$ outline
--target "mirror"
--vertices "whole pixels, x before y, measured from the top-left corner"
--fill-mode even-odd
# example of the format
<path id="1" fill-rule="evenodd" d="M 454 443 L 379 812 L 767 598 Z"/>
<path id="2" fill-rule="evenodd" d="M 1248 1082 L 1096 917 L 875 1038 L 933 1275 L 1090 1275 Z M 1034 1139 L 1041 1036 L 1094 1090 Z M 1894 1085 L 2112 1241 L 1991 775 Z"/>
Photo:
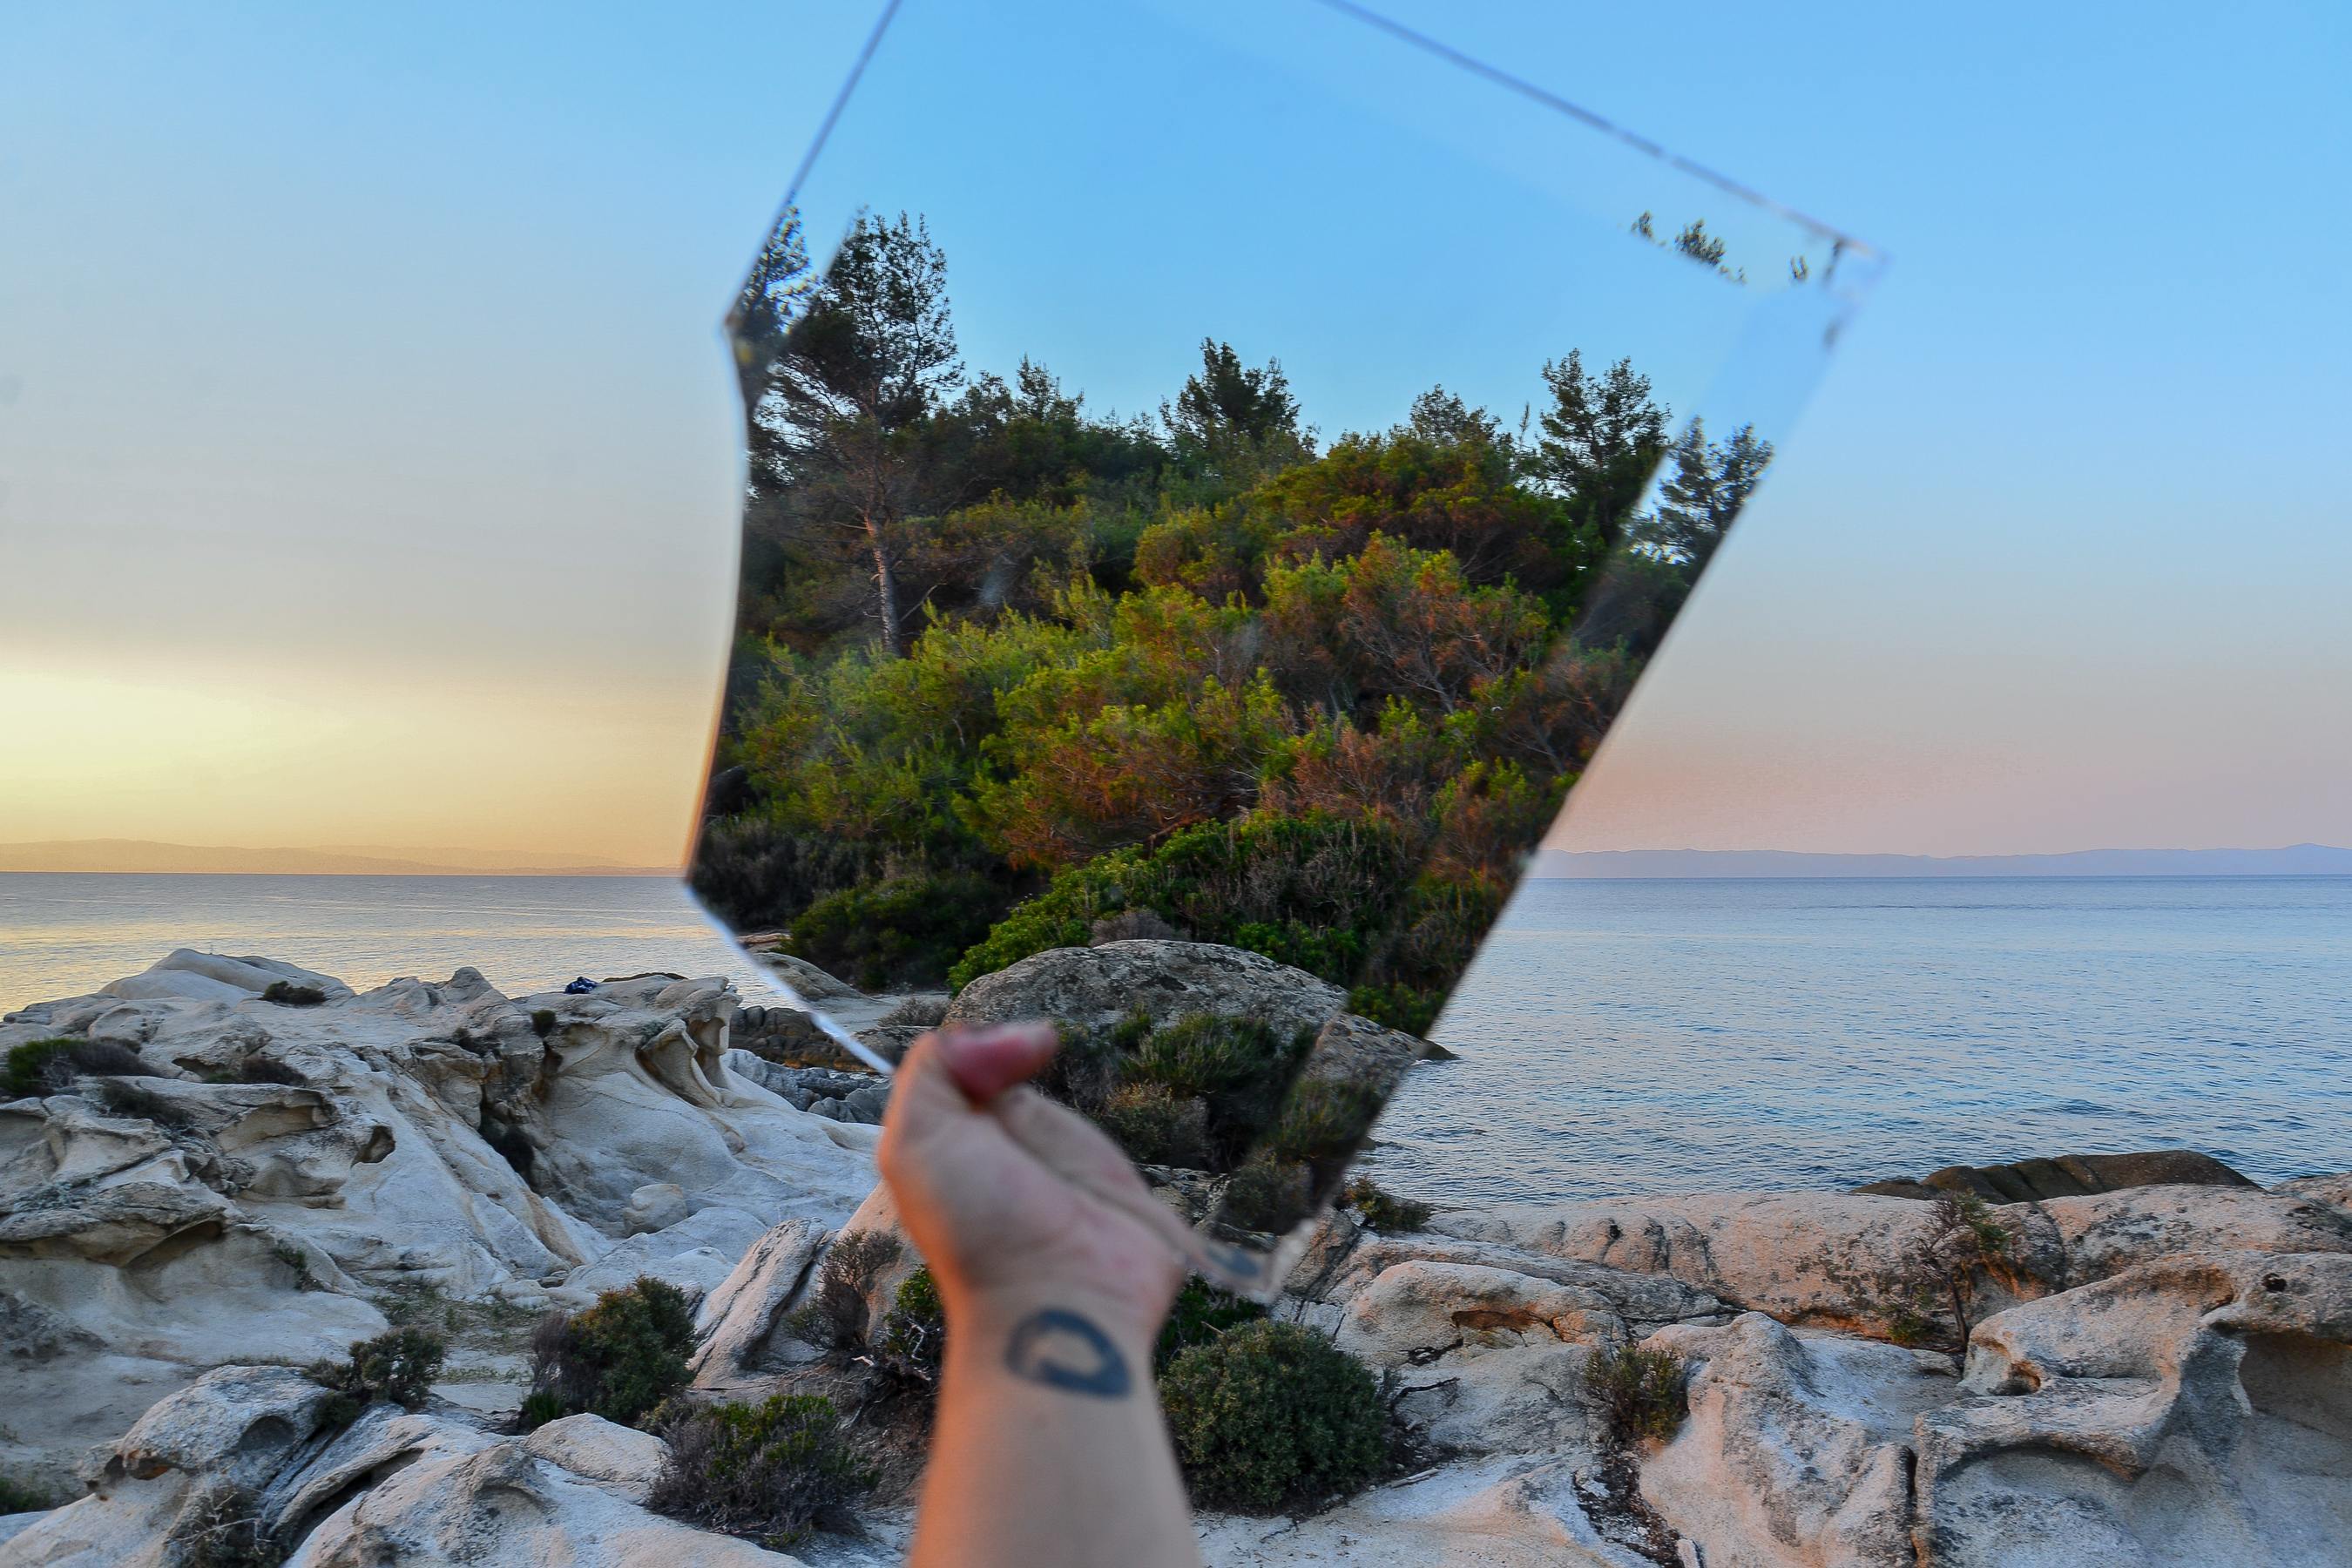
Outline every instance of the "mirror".
<path id="1" fill-rule="evenodd" d="M 751 271 L 730 324 L 746 410 L 747 481 L 736 626 L 690 886 L 777 980 L 779 1005 L 747 1013 L 737 1039 L 772 1089 L 814 1071 L 880 1070 L 931 1024 L 1050 1016 L 1065 1039 L 1044 1089 L 1102 1126 L 1197 1227 L 1202 1273 L 1253 1295 L 1277 1284 L 1407 1072 L 1541 838 L 1752 491 L 1877 265 L 1871 253 L 1528 88 L 1346 6 L 1022 1 L 987 10 L 908 0 L 887 16 Z"/>

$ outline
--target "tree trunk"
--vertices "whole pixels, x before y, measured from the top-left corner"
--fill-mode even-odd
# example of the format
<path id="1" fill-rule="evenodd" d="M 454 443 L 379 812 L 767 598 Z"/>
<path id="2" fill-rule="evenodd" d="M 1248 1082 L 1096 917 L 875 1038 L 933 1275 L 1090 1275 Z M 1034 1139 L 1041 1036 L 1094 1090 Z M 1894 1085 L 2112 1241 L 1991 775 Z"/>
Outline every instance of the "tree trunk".
<path id="1" fill-rule="evenodd" d="M 892 658 L 902 657 L 899 615 L 894 565 L 880 526 L 869 519 L 866 527 L 871 545 L 884 648 Z"/>

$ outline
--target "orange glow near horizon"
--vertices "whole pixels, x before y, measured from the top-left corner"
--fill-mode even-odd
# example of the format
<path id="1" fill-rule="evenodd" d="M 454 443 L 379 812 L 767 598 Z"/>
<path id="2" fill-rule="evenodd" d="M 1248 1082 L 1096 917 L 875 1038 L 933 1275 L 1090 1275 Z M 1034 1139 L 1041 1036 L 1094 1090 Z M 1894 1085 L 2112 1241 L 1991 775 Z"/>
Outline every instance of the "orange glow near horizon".
<path id="1" fill-rule="evenodd" d="M 607 860 L 635 868 L 681 865 L 699 785 L 713 689 L 682 682 L 615 695 L 604 689 L 591 706 L 559 670 L 524 670 L 464 689 L 340 672 L 286 671 L 266 684 L 229 680 L 200 669 L 186 674 L 17 669 L 0 674 L 0 732 L 38 741 L 15 748 L 0 780 L 0 843 L 109 838 L 260 848 L 354 845 L 415 849 L 434 847 L 547 856 L 551 864 Z"/>

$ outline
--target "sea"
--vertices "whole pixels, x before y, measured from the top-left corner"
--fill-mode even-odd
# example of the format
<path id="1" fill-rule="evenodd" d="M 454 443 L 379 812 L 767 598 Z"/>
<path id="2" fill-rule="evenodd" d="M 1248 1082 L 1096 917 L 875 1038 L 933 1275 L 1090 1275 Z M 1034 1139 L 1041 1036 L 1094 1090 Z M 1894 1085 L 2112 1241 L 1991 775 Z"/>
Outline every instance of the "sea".
<path id="1" fill-rule="evenodd" d="M 1457 1058 L 1418 1066 L 1381 1121 L 1367 1166 L 1384 1185 L 1448 1205 L 1706 1191 L 1833 1189 L 1962 1163 L 2169 1147 L 2201 1149 L 2263 1182 L 2352 1167 L 2352 878 L 2128 878 L 1541 880 L 1524 885 L 1433 1033 Z M 730 976 L 758 997 L 765 983 L 668 879 L 0 874 L 0 1010 L 89 992 L 180 947 L 286 959 L 365 988 L 403 973 L 438 980 L 468 964 L 510 993 L 648 970 Z"/>

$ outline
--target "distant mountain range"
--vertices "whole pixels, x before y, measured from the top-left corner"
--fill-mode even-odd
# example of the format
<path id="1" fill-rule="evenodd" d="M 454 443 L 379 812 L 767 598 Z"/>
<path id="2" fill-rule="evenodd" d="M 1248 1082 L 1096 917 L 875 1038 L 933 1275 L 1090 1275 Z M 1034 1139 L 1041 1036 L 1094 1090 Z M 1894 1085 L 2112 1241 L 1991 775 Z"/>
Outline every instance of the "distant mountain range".
<path id="1" fill-rule="evenodd" d="M 2352 849 L 2305 843 L 2277 849 L 2095 850 L 2056 854 L 1944 857 L 1772 851 L 1631 850 L 1623 851 L 1540 851 L 1528 875 L 1543 879 L 1664 879 L 2283 876 L 2352 876 Z"/>
<path id="2" fill-rule="evenodd" d="M 381 847 L 250 847 L 184 845 L 133 839 L 88 839 L 0 844 L 0 872 L 387 875 L 676 876 L 677 868 L 635 867 L 595 856 Z"/>

